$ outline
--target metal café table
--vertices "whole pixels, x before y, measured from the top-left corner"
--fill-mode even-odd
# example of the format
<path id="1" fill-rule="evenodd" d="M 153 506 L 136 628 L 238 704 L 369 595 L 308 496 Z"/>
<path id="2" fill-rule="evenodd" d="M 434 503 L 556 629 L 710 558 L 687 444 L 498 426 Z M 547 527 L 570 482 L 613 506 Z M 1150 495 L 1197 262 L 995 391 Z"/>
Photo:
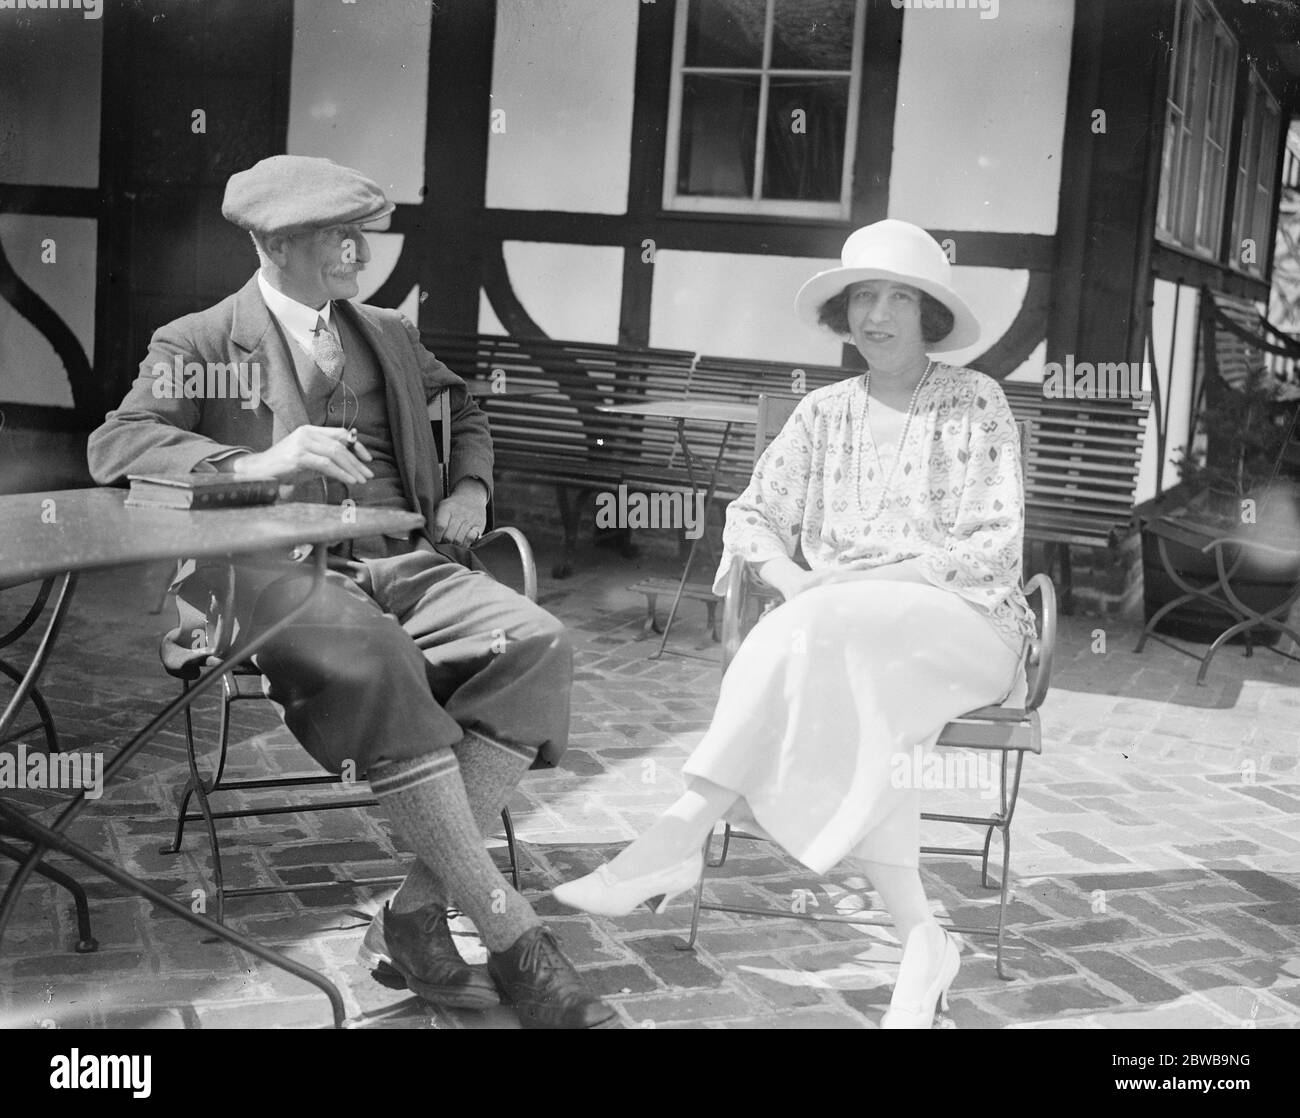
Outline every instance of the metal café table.
<path id="1" fill-rule="evenodd" d="M 1200 662 L 1195 683 L 1203 684 L 1211 662 L 1220 648 L 1239 634 L 1246 634 L 1246 656 L 1252 655 L 1251 629 L 1269 627 L 1300 645 L 1300 635 L 1286 621 L 1300 594 L 1300 578 L 1289 597 L 1262 612 L 1251 607 L 1237 592 L 1232 582 L 1249 558 L 1269 560 L 1295 572 L 1300 566 L 1300 537 L 1279 536 L 1264 541 L 1229 533 L 1229 527 L 1240 527 L 1216 518 L 1200 517 L 1185 511 L 1152 519 L 1146 527 L 1157 539 L 1158 553 L 1165 573 L 1183 593 L 1159 608 L 1146 624 L 1134 650 L 1138 654 L 1150 638 Z M 1168 613 L 1191 601 L 1208 604 L 1232 621 L 1215 639 L 1204 654 L 1200 655 L 1156 633 L 1155 628 Z M 1169 544 L 1178 544 L 1213 556 L 1215 567 L 1214 578 L 1195 586 L 1182 576 L 1169 553 Z M 1277 647 L 1263 646 L 1289 660 L 1298 658 Z"/>
<path id="2" fill-rule="evenodd" d="M 690 486 L 697 493 L 700 487 L 696 480 L 696 458 L 691 449 L 686 430 L 688 422 L 705 422 L 723 425 L 720 446 L 705 481 L 703 507 L 706 514 L 717 485 L 719 472 L 733 427 L 739 425 L 755 426 L 757 422 L 757 404 L 710 398 L 687 396 L 625 404 L 600 406 L 598 410 L 611 414 L 670 420 L 675 424 L 677 442 L 681 448 Z M 692 541 L 676 590 L 658 650 L 649 658 L 658 659 L 664 654 L 670 631 L 683 595 L 700 541 L 705 540 L 706 532 L 702 530 L 700 536 Z"/>
<path id="3" fill-rule="evenodd" d="M 370 535 L 411 531 L 424 523 L 420 515 L 392 510 L 340 507 L 297 503 L 198 511 L 125 507 L 123 489 L 83 489 L 42 492 L 0 497 L 0 586 L 11 587 L 25 582 L 53 579 L 58 587 L 56 601 L 32 659 L 0 717 L 0 741 L 4 740 L 25 700 L 32 695 L 57 640 L 79 573 L 153 561 L 282 554 L 299 545 L 326 545 Z M 187 907 L 69 839 L 65 832 L 87 804 L 83 788 L 62 809 L 51 824 L 45 825 L 0 796 L 0 831 L 31 845 L 26 852 L 8 849 L 19 865 L 0 902 L 0 945 L 21 891 L 48 850 L 56 850 L 201 929 L 316 986 L 329 998 L 335 1026 L 344 1023 L 343 1000 L 337 988 L 325 976 Z M 305 609 L 324 582 L 327 546 L 312 548 L 312 579 L 301 603 L 256 638 L 240 642 L 183 694 L 168 704 L 123 746 L 103 770 L 104 790 L 161 729 L 217 683 L 223 674 L 252 656 Z M 43 607 L 48 589 L 38 599 Z"/>

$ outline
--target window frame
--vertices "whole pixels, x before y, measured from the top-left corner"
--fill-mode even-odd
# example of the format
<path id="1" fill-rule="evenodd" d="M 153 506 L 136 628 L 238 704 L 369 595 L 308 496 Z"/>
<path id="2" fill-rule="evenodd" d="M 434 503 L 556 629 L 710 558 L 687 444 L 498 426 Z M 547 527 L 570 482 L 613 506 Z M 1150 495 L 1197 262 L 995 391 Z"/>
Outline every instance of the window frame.
<path id="1" fill-rule="evenodd" d="M 1250 65 L 1246 81 L 1247 97 L 1241 124 L 1240 151 L 1233 171 L 1235 188 L 1228 263 L 1234 270 L 1261 279 L 1265 278 L 1265 267 L 1271 256 L 1270 238 L 1273 214 L 1277 202 L 1276 175 L 1282 124 L 1281 102 L 1268 88 L 1255 66 Z M 1253 264 L 1242 261 L 1242 242 L 1248 238 L 1255 239 L 1256 258 Z"/>
<path id="2" fill-rule="evenodd" d="M 675 6 L 669 99 L 666 125 L 662 206 L 665 212 L 736 215 L 844 221 L 851 219 L 854 164 L 856 160 L 865 51 L 864 44 L 868 0 L 853 0 L 853 25 L 839 201 L 762 198 L 769 86 L 773 77 L 845 76 L 844 70 L 803 70 L 771 67 L 775 0 L 766 0 L 763 53 L 760 67 L 685 66 L 688 8 L 698 0 L 679 0 Z M 684 74 L 756 74 L 760 80 L 752 192 L 750 198 L 677 194 L 677 183 L 681 143 Z"/>
<path id="3" fill-rule="evenodd" d="M 1222 238 L 1227 222 L 1228 175 L 1236 170 L 1229 166 L 1241 48 L 1237 37 L 1210 0 L 1180 0 L 1176 14 L 1169 82 L 1165 97 L 1164 130 L 1155 231 L 1157 240 L 1172 247 L 1218 263 L 1223 263 Z M 1215 148 L 1222 168 L 1217 184 L 1213 181 Z"/>

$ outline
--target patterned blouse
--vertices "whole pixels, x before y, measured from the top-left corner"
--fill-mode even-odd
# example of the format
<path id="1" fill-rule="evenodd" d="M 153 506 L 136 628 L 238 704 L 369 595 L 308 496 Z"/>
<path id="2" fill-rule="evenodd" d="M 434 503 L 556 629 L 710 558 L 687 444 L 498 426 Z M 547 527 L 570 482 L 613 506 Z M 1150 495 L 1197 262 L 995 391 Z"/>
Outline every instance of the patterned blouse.
<path id="1" fill-rule="evenodd" d="M 811 570 L 863 570 L 907 560 L 933 585 L 957 594 L 985 614 L 1006 644 L 1019 656 L 1025 637 L 1034 634 L 1034 619 L 1020 587 L 1024 514 L 1018 428 L 1003 392 L 994 379 L 973 370 L 936 364 L 921 389 L 891 485 L 886 490 L 894 459 L 878 457 L 867 416 L 868 396 L 861 376 L 808 393 L 760 459 L 747 489 L 727 509 L 723 555 L 714 590 L 722 594 L 731 564 L 738 557 L 757 563 L 779 556 L 793 557 L 798 543 Z"/>

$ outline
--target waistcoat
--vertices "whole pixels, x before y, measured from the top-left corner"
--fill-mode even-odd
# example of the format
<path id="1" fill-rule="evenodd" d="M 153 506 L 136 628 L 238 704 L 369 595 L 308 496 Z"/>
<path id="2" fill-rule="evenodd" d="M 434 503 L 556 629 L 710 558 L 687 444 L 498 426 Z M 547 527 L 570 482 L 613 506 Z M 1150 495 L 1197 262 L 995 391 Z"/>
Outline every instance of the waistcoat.
<path id="1" fill-rule="evenodd" d="M 318 426 L 356 428 L 359 440 L 374 458 L 367 465 L 374 475 L 365 485 L 349 487 L 333 479 L 321 477 L 299 486 L 303 500 L 337 504 L 350 497 L 358 507 L 385 507 L 409 511 L 413 506 L 405 493 L 397 462 L 388 416 L 384 377 L 371 347 L 343 313 L 336 311 L 331 317 L 338 330 L 344 356 L 344 369 L 337 381 L 326 376 L 311 358 L 295 344 L 289 344 L 309 423 Z M 353 542 L 351 553 L 355 558 L 381 557 L 410 550 L 409 538 L 403 535 L 400 540 L 383 537 L 363 537 Z"/>

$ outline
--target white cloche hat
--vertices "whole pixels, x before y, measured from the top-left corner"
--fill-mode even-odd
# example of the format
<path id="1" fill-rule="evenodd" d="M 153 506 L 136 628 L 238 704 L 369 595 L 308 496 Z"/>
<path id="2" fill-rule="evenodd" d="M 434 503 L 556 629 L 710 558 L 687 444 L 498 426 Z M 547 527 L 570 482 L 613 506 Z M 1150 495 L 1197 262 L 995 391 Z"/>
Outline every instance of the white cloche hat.
<path id="1" fill-rule="evenodd" d="M 840 294 L 848 285 L 867 280 L 879 279 L 910 285 L 933 297 L 953 314 L 953 329 L 943 339 L 925 345 L 927 353 L 962 349 L 976 343 L 980 337 L 980 327 L 968 305 L 951 286 L 951 265 L 943 249 L 926 231 L 911 223 L 894 219 L 886 219 L 858 229 L 849 236 L 842 249 L 842 266 L 818 273 L 803 285 L 795 298 L 795 308 L 801 319 L 812 326 L 827 329 L 819 322 L 819 313 L 825 301 Z"/>

